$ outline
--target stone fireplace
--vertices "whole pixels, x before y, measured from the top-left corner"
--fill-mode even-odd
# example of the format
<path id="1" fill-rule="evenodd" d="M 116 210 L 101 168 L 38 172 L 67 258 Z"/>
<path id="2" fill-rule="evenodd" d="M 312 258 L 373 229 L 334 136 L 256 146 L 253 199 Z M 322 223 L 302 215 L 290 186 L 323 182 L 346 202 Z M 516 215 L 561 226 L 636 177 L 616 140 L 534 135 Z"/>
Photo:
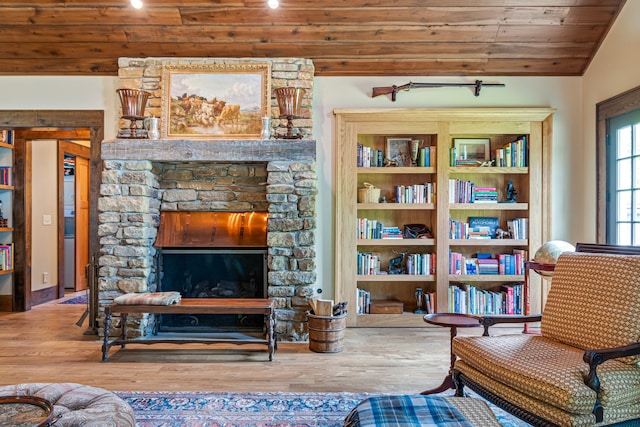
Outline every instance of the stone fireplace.
<path id="1" fill-rule="evenodd" d="M 162 212 L 231 212 L 242 213 L 265 212 L 267 216 L 265 251 L 266 255 L 266 296 L 276 301 L 276 331 L 279 341 L 306 341 L 308 337 L 306 312 L 309 298 L 316 294 L 316 255 L 315 246 L 317 177 L 315 140 L 306 139 L 311 133 L 311 99 L 313 80 L 313 64 L 307 59 L 289 59 L 271 59 L 271 88 L 291 86 L 307 88 L 302 115 L 294 123 L 303 137 L 299 140 L 275 139 L 268 140 L 144 139 L 119 139 L 103 142 L 101 149 L 103 164 L 102 181 L 98 203 L 100 248 L 98 280 L 98 304 L 101 308 L 123 293 L 157 291 L 161 280 L 159 263 L 164 262 L 163 246 L 156 243 Z M 198 58 L 120 58 L 120 87 L 143 89 L 152 93 L 147 105 L 147 115 L 161 116 L 162 92 L 161 70 L 164 63 L 208 63 L 258 60 Z M 131 337 L 149 335 L 158 325 L 153 314 L 136 318 L 129 315 L 128 331 Z M 272 117 L 278 117 L 277 101 L 272 95 Z M 119 319 L 114 319 L 112 334 L 120 334 Z M 274 120 L 275 134 L 287 122 Z"/>
<path id="2" fill-rule="evenodd" d="M 308 299 L 314 295 L 316 279 L 315 222 L 317 183 L 314 140 L 233 141 L 221 140 L 211 142 L 185 140 L 113 140 L 102 143 L 103 172 L 100 198 L 98 202 L 101 250 L 98 275 L 99 305 L 107 304 L 122 293 L 154 291 L 158 289 L 158 249 L 156 242 L 161 213 L 171 211 L 268 211 L 266 243 L 267 255 L 267 295 L 275 300 L 278 339 L 292 341 L 307 340 L 306 315 Z M 146 315 L 128 326 L 133 336 L 150 334 L 157 326 L 153 316 Z M 113 335 L 121 332 L 116 321 Z M 176 161 L 181 158 L 190 160 Z"/>

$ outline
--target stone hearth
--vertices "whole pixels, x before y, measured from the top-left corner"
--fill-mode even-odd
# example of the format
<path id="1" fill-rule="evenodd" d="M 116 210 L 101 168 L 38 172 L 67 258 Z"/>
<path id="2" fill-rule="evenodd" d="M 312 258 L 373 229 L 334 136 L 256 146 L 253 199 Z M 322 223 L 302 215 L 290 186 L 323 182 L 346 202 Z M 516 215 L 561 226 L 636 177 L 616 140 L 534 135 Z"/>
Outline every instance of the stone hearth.
<path id="1" fill-rule="evenodd" d="M 307 140 L 219 140 L 213 141 L 191 140 L 130 140 L 103 141 L 101 152 L 104 166 L 98 204 L 100 248 L 98 283 L 98 299 L 101 307 L 112 302 L 114 298 L 124 293 L 153 291 L 157 289 L 157 259 L 154 245 L 161 211 L 267 211 L 268 283 L 268 296 L 276 301 L 277 331 L 279 339 L 287 341 L 303 341 L 308 339 L 306 316 L 309 298 L 315 295 L 316 281 L 315 221 L 317 184 L 315 141 Z M 128 326 L 131 336 L 148 335 L 155 327 L 153 316 L 149 315 L 132 320 Z M 120 326 L 115 318 L 113 334 L 120 334 Z"/>

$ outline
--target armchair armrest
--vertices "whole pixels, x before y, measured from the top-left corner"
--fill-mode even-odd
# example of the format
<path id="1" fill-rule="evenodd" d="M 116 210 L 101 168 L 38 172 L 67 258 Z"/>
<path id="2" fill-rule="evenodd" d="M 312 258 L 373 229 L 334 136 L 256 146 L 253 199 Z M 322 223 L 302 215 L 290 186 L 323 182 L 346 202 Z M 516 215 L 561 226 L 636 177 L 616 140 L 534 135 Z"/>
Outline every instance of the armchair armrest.
<path id="1" fill-rule="evenodd" d="M 541 321 L 542 315 L 540 314 L 536 314 L 534 315 L 502 315 L 480 316 L 476 316 L 484 328 L 483 336 L 489 336 L 489 328 L 497 324 L 506 323 L 528 323 L 537 322 Z"/>
<path id="2" fill-rule="evenodd" d="M 590 350 L 586 350 L 583 355 L 583 361 L 589 365 L 589 372 L 584 380 L 585 384 L 598 393 L 600 386 L 600 381 L 597 375 L 597 366 L 608 360 L 622 357 L 626 357 L 640 355 L 640 343 L 634 343 L 629 345 L 604 349 Z M 603 409 L 599 402 L 598 398 L 594 407 L 594 413 L 596 417 L 596 422 L 601 422 L 603 418 Z"/>
<path id="3" fill-rule="evenodd" d="M 611 348 L 594 350 L 586 350 L 583 356 L 583 361 L 588 364 L 590 368 L 588 376 L 585 382 L 591 388 L 598 392 L 599 386 L 599 380 L 596 373 L 597 366 L 608 360 L 622 357 L 626 357 L 640 355 L 640 343 L 634 343 L 629 345 Z"/>

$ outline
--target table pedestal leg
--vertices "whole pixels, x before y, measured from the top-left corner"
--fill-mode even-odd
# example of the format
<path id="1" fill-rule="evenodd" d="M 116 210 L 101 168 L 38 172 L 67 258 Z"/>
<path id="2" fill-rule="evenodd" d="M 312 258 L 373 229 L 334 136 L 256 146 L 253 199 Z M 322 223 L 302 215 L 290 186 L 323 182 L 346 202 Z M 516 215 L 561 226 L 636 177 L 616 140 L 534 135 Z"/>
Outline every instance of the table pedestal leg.
<path id="1" fill-rule="evenodd" d="M 454 354 L 452 350 L 452 343 L 454 338 L 457 334 L 457 328 L 454 326 L 450 326 L 450 367 L 448 375 L 444 379 L 441 385 L 437 387 L 432 389 L 426 390 L 419 394 L 424 395 L 439 393 L 452 389 L 455 389 L 456 387 L 452 377 L 454 365 L 456 360 L 456 356 Z"/>

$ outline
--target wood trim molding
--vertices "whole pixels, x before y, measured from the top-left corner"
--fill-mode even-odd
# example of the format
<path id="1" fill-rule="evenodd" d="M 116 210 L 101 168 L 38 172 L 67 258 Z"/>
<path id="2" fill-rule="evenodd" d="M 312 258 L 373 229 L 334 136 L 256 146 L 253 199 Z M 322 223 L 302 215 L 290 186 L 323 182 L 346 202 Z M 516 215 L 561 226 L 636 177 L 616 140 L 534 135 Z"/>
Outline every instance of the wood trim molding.
<path id="1" fill-rule="evenodd" d="M 597 193 L 596 230 L 596 241 L 602 244 L 607 243 L 607 226 L 606 219 L 607 197 L 607 167 L 606 162 L 608 126 L 607 125 L 609 119 L 629 112 L 640 108 L 640 86 L 596 104 L 596 189 Z"/>

